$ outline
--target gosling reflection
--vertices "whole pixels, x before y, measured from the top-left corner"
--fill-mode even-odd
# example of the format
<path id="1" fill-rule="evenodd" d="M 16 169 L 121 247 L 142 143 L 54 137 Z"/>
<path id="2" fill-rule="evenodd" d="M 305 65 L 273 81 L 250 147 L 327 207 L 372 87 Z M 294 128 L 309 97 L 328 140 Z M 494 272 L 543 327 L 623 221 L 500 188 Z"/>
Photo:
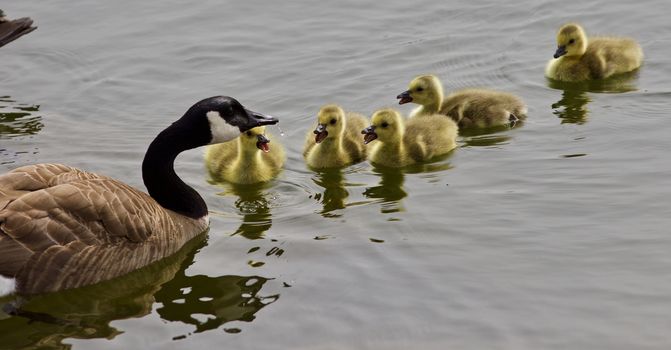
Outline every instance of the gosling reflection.
<path id="1" fill-rule="evenodd" d="M 349 194 L 345 187 L 343 172 L 339 169 L 324 169 L 324 170 L 317 172 L 312 179 L 315 184 L 324 188 L 322 193 L 315 195 L 315 199 L 319 201 L 323 206 L 322 215 L 326 217 L 335 217 L 340 216 L 333 213 L 335 211 L 346 207 L 345 201 L 349 195 Z"/>
<path id="2" fill-rule="evenodd" d="M 36 114 L 39 110 L 39 105 L 31 105 L 19 103 L 13 100 L 8 96 L 0 96 L 0 139 L 17 137 L 36 134 L 43 128 L 42 117 Z"/>
<path id="3" fill-rule="evenodd" d="M 243 216 L 243 221 L 233 235 L 240 235 L 251 240 L 260 239 L 264 238 L 264 233 L 272 227 L 271 201 L 268 199 L 269 195 L 264 192 L 266 185 L 242 185 L 228 184 L 227 191 L 223 194 L 230 194 L 238 197 L 234 204 L 235 206 Z"/>
<path id="4" fill-rule="evenodd" d="M 586 107 L 591 100 L 588 93 L 623 93 L 637 90 L 636 82 L 639 72 L 637 71 L 621 74 L 607 79 L 578 82 L 563 82 L 547 78 L 548 87 L 562 91 L 562 98 L 551 106 L 555 115 L 561 119 L 561 123 L 582 124 L 587 122 L 589 115 L 589 109 Z"/>
<path id="5" fill-rule="evenodd" d="M 374 173 L 380 176 L 380 180 L 379 185 L 367 188 L 363 193 L 365 197 L 373 199 L 380 199 L 382 213 L 392 213 L 404 211 L 402 204 L 402 199 L 408 196 L 407 195 L 403 188 L 404 180 L 404 174 L 402 170 L 395 168 L 374 167 Z"/>
<path id="6" fill-rule="evenodd" d="M 195 254 L 207 244 L 204 235 L 195 238 L 174 255 L 117 279 L 86 287 L 22 299 L 21 297 L 5 298 L 0 301 L 5 306 L 0 314 L 0 342 L 2 348 L 17 349 L 65 349 L 72 346 L 63 342 L 68 338 L 85 339 L 102 338 L 111 339 L 124 331 L 109 325 L 114 320 L 142 317 L 149 314 L 155 301 L 161 303 L 157 311 L 164 320 L 178 322 L 196 326 L 196 332 L 215 329 L 230 321 L 252 321 L 256 312 L 278 299 L 279 295 L 261 296 L 261 289 L 268 279 L 256 276 L 224 276 L 212 277 L 201 275 L 187 276 L 184 270 L 193 263 Z M 199 314 L 204 314 L 207 319 L 198 319 Z"/>

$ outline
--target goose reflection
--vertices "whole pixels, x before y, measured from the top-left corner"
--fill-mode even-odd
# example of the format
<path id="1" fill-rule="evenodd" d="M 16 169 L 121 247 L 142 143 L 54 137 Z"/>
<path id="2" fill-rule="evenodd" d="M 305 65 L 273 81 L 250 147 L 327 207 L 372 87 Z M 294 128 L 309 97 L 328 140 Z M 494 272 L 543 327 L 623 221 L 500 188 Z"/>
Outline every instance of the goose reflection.
<path id="1" fill-rule="evenodd" d="M 368 198 L 375 199 L 380 199 L 382 213 L 392 213 L 404 211 L 401 200 L 407 196 L 407 193 L 403 190 L 404 178 L 405 176 L 402 170 L 397 168 L 375 167 L 373 171 L 376 175 L 380 176 L 380 180 L 378 186 L 368 187 L 363 193 L 363 195 Z"/>
<path id="2" fill-rule="evenodd" d="M 42 117 L 36 114 L 39 110 L 39 105 L 31 105 L 19 103 L 13 100 L 8 96 L 0 96 L 0 139 L 5 139 L 23 136 L 36 134 L 43 128 Z"/>
<path id="3" fill-rule="evenodd" d="M 579 82 L 564 82 L 546 78 L 548 86 L 553 89 L 562 90 L 562 96 L 560 100 L 551 105 L 554 114 L 561 119 L 561 123 L 582 124 L 587 122 L 589 114 L 589 110 L 587 106 L 591 100 L 588 93 L 623 93 L 637 90 L 636 82 L 639 72 L 639 70 L 622 74 L 607 79 Z"/>
<path id="4" fill-rule="evenodd" d="M 344 176 L 342 170 L 338 169 L 324 169 L 316 173 L 312 179 L 315 184 L 324 188 L 324 191 L 315 195 L 314 198 L 323 205 L 322 216 L 329 217 L 337 217 L 340 216 L 331 212 L 341 209 L 345 209 L 346 205 L 345 201 L 349 195 L 348 191 L 345 187 Z"/>
<path id="5" fill-rule="evenodd" d="M 264 238 L 264 233 L 270 229 L 272 225 L 272 216 L 271 211 L 272 203 L 268 194 L 264 192 L 269 184 L 260 184 L 246 185 L 230 184 L 219 184 L 227 189 L 219 194 L 224 195 L 231 195 L 239 197 L 234 204 L 243 217 L 243 221 L 233 235 L 240 235 L 251 240 L 260 239 Z"/>
<path id="6" fill-rule="evenodd" d="M 55 293 L 40 295 L 25 299 L 19 297 L 3 298 L 0 302 L 5 312 L 0 312 L 0 342 L 3 348 L 18 349 L 67 349 L 71 346 L 62 342 L 68 338 L 86 339 L 99 338 L 111 339 L 124 331 L 110 325 L 111 321 L 144 316 L 151 313 L 154 302 L 161 303 L 156 312 L 166 321 L 179 322 L 195 326 L 197 332 L 215 329 L 230 321 L 252 321 L 256 312 L 278 299 L 279 295 L 261 296 L 261 289 L 268 279 L 257 276 L 224 276 L 212 277 L 203 275 L 187 276 L 184 270 L 193 263 L 195 254 L 207 244 L 204 234 L 195 238 L 174 255 L 122 277 L 91 286 Z M 205 314 L 207 319 L 196 319 L 195 314 Z M 176 340 L 186 335 L 177 335 Z"/>

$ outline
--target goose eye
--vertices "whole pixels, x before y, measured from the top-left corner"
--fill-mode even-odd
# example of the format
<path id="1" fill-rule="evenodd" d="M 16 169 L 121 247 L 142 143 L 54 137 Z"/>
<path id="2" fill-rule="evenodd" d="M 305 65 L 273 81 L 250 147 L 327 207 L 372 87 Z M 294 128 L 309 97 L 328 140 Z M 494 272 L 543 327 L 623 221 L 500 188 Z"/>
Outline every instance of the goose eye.
<path id="1" fill-rule="evenodd" d="M 385 128 L 388 127 L 388 123 L 387 122 L 383 122 L 382 124 L 381 122 L 381 127 Z"/>
<path id="2" fill-rule="evenodd" d="M 415 90 L 418 92 L 422 92 L 424 89 L 425 88 L 419 87 Z"/>
<path id="3" fill-rule="evenodd" d="M 336 124 L 336 119 L 334 118 L 330 120 L 330 124 L 332 125 Z"/>
<path id="4" fill-rule="evenodd" d="M 569 42 L 569 44 L 572 44 L 576 41 L 574 39 L 570 39 Z"/>
<path id="5" fill-rule="evenodd" d="M 252 135 L 251 131 L 247 131 L 246 134 L 246 135 L 251 137 Z"/>

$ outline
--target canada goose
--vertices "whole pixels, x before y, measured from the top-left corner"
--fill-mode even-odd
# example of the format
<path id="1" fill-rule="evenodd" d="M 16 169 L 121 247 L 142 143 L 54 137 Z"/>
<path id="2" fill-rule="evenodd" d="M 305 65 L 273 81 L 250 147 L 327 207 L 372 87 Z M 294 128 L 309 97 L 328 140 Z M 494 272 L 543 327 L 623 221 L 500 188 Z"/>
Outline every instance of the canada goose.
<path id="1" fill-rule="evenodd" d="M 634 40 L 626 38 L 604 37 L 593 37 L 588 40 L 582 27 L 574 23 L 567 23 L 560 28 L 556 38 L 558 47 L 553 58 L 548 62 L 545 72 L 546 77 L 564 81 L 577 81 L 606 78 L 612 75 L 631 71 L 640 67 L 643 57 L 642 49 Z"/>
<path id="2" fill-rule="evenodd" d="M 57 164 L 40 164 L 21 167 L 0 176 L 0 277 L 0 282 L 13 283 L 14 291 L 24 294 L 48 292 L 88 285 L 122 275 L 172 254 L 192 238 L 207 229 L 209 224 L 207 207 L 203 199 L 177 176 L 173 167 L 175 158 L 183 151 L 209 144 L 225 142 L 254 127 L 278 123 L 277 119 L 247 110 L 234 98 L 223 96 L 216 96 L 201 101 L 192 106 L 182 117 L 160 133 L 149 146 L 142 165 L 143 179 L 149 194 L 144 193 L 121 182 L 108 177 Z"/>
<path id="3" fill-rule="evenodd" d="M 340 167 L 359 162 L 366 158 L 366 147 L 360 141 L 359 131 L 366 126 L 366 118 L 360 114 L 352 113 L 345 113 L 341 107 L 333 104 L 322 106 L 318 114 L 316 128 L 312 131 L 308 132 L 303 154 L 308 166 L 318 169 Z"/>
<path id="4" fill-rule="evenodd" d="M 15 40 L 22 36 L 31 32 L 37 28 L 32 26 L 33 22 L 32 19 L 26 17 L 13 20 L 6 19 L 7 18 L 2 10 L 0 10 L 0 47 L 4 46 L 10 42 Z"/>
<path id="5" fill-rule="evenodd" d="M 380 141 L 371 146 L 368 159 L 373 163 L 389 167 L 400 167 L 419 162 L 426 161 L 436 156 L 444 154 L 455 148 L 458 131 L 457 124 L 451 119 L 439 114 L 430 115 L 417 118 L 411 118 L 404 122 L 399 112 L 393 109 L 383 109 L 373 113 L 371 125 L 361 131 L 364 136 L 364 143 L 367 144 L 375 140 Z"/>
<path id="6" fill-rule="evenodd" d="M 476 127 L 481 128 L 502 125 L 509 125 L 525 117 L 527 109 L 523 101 L 512 94 L 488 89 L 464 89 L 456 91 L 444 98 L 442 83 L 435 75 L 423 75 L 412 80 L 407 90 L 398 95 L 399 105 L 411 102 L 421 105 L 411 113 L 411 117 L 438 114 L 446 115 L 453 119 L 462 128 Z"/>
<path id="7" fill-rule="evenodd" d="M 261 126 L 249 130 L 233 141 L 212 145 L 207 147 L 205 155 L 206 166 L 212 179 L 225 181 L 237 184 L 250 184 L 269 181 L 279 173 L 285 160 L 284 148 L 278 143 L 273 143 L 272 148 L 268 145 L 270 141 L 265 134 L 265 127 Z"/>

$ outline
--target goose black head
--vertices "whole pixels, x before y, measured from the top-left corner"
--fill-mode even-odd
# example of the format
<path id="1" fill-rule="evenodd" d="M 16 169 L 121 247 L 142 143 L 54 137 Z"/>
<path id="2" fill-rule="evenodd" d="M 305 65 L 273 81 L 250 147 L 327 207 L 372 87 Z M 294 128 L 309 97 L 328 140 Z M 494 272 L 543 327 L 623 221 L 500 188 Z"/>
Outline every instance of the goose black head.
<path id="1" fill-rule="evenodd" d="M 203 136 L 209 139 L 207 143 L 211 144 L 226 142 L 236 138 L 241 134 L 257 126 L 270 125 L 278 123 L 278 119 L 256 112 L 247 109 L 234 98 L 226 96 L 215 96 L 200 101 L 193 105 L 177 123 L 186 123 L 199 125 L 200 130 L 207 129 L 207 135 Z M 206 123 L 207 128 L 201 128 L 200 125 L 205 126 Z"/>

